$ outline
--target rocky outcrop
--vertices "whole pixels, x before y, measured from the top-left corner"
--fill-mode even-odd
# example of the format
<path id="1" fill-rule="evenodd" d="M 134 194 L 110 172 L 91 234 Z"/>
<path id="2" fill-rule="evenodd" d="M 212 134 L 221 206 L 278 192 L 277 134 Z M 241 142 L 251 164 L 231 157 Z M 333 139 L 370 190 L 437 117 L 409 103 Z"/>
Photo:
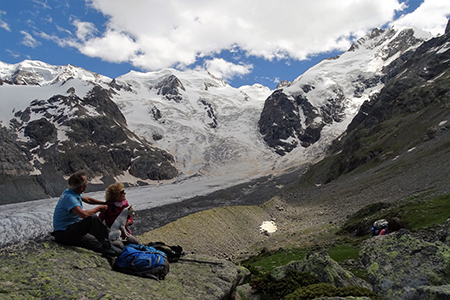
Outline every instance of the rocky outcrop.
<path id="1" fill-rule="evenodd" d="M 450 299 L 450 246 L 443 242 L 438 240 L 430 242 L 406 230 L 402 229 L 389 235 L 376 237 L 366 240 L 361 248 L 360 257 L 368 272 L 370 282 L 373 286 L 374 291 L 385 299 L 399 300 L 428 299 Z M 438 230 L 434 236 L 447 242 L 450 234 L 450 220 Z"/>
<path id="2" fill-rule="evenodd" d="M 307 147 L 319 139 L 321 130 L 324 125 L 315 121 L 319 116 L 319 112 L 305 98 L 300 95 L 295 98 L 284 94 L 282 90 L 276 90 L 266 101 L 258 124 L 260 131 L 264 138 L 264 141 L 280 155 L 284 155 L 297 147 L 300 141 L 301 146 Z M 304 112 L 303 116 L 298 113 L 299 109 Z M 328 114 L 330 114 L 331 107 L 328 107 Z"/>
<path id="3" fill-rule="evenodd" d="M 310 273 L 316 275 L 321 283 L 328 283 L 338 287 L 342 287 L 353 286 L 371 289 L 371 286 L 363 280 L 355 276 L 350 272 L 344 269 L 325 252 L 310 252 L 303 260 L 292 262 L 285 266 L 274 269 L 270 274 L 271 278 L 275 281 L 280 281 L 288 277 L 288 271 L 292 270 L 301 273 Z"/>
<path id="4" fill-rule="evenodd" d="M 0 253 L 1 268 L 0 279 L 0 289 L 2 296 L 8 299 L 25 299 L 63 297 L 69 297 L 75 299 L 179 299 L 189 299 L 216 300 L 229 299 L 236 287 L 243 280 L 246 271 L 236 266 L 231 262 L 211 257 L 192 254 L 183 256 L 183 260 L 170 264 L 170 271 L 164 280 L 156 281 L 152 279 L 133 276 L 113 271 L 111 267 L 112 259 L 108 260 L 97 253 L 82 248 L 58 245 L 52 241 L 40 243 L 31 242 L 2 249 Z"/>
<path id="5" fill-rule="evenodd" d="M 181 81 L 174 75 L 170 75 L 163 80 L 155 86 L 155 89 L 158 89 L 158 95 L 162 95 L 166 97 L 166 99 L 175 101 L 176 102 L 181 102 L 183 98 L 181 92 L 180 94 L 179 89 L 186 91 L 186 90 Z"/>

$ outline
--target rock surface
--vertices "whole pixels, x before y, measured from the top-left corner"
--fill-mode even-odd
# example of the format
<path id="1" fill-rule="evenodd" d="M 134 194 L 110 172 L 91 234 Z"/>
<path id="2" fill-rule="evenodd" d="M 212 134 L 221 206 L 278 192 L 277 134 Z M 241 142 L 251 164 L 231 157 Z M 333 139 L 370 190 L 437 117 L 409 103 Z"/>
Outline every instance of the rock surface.
<path id="1" fill-rule="evenodd" d="M 215 300 L 227 299 L 243 277 L 243 271 L 231 262 L 207 256 L 190 254 L 183 257 L 184 261 L 179 261 L 170 265 L 170 271 L 164 280 L 160 281 L 123 274 L 112 270 L 110 261 L 97 253 L 82 248 L 59 245 L 51 241 L 40 243 L 31 242 L 2 249 L 0 253 L 1 264 L 0 283 L 0 291 L 3 299 L 52 299 L 59 298 L 92 299 L 207 299 Z"/>
<path id="2" fill-rule="evenodd" d="M 286 272 L 289 270 L 293 270 L 297 272 L 316 274 L 320 282 L 329 283 L 337 287 L 356 286 L 371 289 L 371 287 L 368 283 L 349 272 L 344 269 L 325 252 L 311 252 L 302 261 L 294 261 L 285 266 L 274 269 L 271 273 L 271 278 L 276 281 L 286 278 Z"/>
<path id="3" fill-rule="evenodd" d="M 405 300 L 422 299 L 450 299 L 450 248 L 447 244 L 449 235 L 450 221 L 447 221 L 438 231 L 441 238 L 443 229 L 447 233 L 444 240 L 447 243 L 437 240 L 432 242 L 426 241 L 404 229 L 385 236 L 380 236 L 369 239 L 363 243 L 360 254 L 360 259 L 365 266 L 369 274 L 369 279 L 375 291 L 385 299 L 399 299 Z"/>

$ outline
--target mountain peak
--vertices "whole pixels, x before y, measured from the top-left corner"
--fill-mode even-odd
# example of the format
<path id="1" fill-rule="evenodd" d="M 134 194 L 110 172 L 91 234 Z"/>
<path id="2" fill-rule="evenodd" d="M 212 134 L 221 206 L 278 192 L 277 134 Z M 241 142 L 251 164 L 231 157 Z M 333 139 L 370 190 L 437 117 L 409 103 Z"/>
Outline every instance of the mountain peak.
<path id="1" fill-rule="evenodd" d="M 342 133 L 353 118 L 364 101 L 369 101 L 371 96 L 379 92 L 387 80 L 393 76 L 400 65 L 404 63 L 402 56 L 418 47 L 426 40 L 431 39 L 431 35 L 415 29 L 397 26 L 385 30 L 375 29 L 367 35 L 356 41 L 348 51 L 337 57 L 323 60 L 298 77 L 289 85 L 279 87 L 266 102 L 259 123 L 260 131 L 268 145 L 281 155 L 285 155 L 297 148 L 307 148 L 314 144 L 323 149 Z M 327 134 L 323 135 L 324 130 Z"/>
<path id="2" fill-rule="evenodd" d="M 82 68 L 71 65 L 71 64 L 59 66 L 54 66 L 40 61 L 32 60 L 25 60 L 16 64 L 10 64 L 2 63 L 0 70 L 0 79 L 7 82 L 20 85 L 32 85 L 45 86 L 59 83 L 63 83 L 68 80 L 76 78 L 82 80 L 95 83 L 99 83 L 101 82 L 106 83 L 111 81 L 110 78 Z"/>

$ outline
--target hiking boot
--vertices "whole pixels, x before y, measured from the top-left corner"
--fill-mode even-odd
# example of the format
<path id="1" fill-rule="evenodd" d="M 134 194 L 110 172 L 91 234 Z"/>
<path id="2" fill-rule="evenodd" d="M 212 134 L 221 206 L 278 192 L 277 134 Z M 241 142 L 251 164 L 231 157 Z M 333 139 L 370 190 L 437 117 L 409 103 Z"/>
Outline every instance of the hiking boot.
<path id="1" fill-rule="evenodd" d="M 123 251 L 119 248 L 113 245 L 112 243 L 108 242 L 103 245 L 103 250 L 104 254 L 111 256 L 119 256 Z"/>

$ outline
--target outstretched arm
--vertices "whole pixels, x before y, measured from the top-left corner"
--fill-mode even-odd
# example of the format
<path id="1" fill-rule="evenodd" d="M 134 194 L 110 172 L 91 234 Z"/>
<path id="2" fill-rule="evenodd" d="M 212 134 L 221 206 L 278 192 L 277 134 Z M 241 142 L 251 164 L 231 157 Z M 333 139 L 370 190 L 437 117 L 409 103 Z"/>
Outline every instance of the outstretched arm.
<path id="1" fill-rule="evenodd" d="M 83 219 L 87 217 L 91 216 L 97 213 L 98 212 L 102 212 L 106 210 L 107 209 L 107 205 L 100 205 L 92 209 L 86 210 L 81 210 L 83 209 L 79 206 L 74 207 L 71 211 L 81 218 Z"/>
<path id="2" fill-rule="evenodd" d="M 105 201 L 101 201 L 91 197 L 83 196 L 82 197 L 82 201 L 89 204 L 93 204 L 104 205 L 107 203 Z"/>

